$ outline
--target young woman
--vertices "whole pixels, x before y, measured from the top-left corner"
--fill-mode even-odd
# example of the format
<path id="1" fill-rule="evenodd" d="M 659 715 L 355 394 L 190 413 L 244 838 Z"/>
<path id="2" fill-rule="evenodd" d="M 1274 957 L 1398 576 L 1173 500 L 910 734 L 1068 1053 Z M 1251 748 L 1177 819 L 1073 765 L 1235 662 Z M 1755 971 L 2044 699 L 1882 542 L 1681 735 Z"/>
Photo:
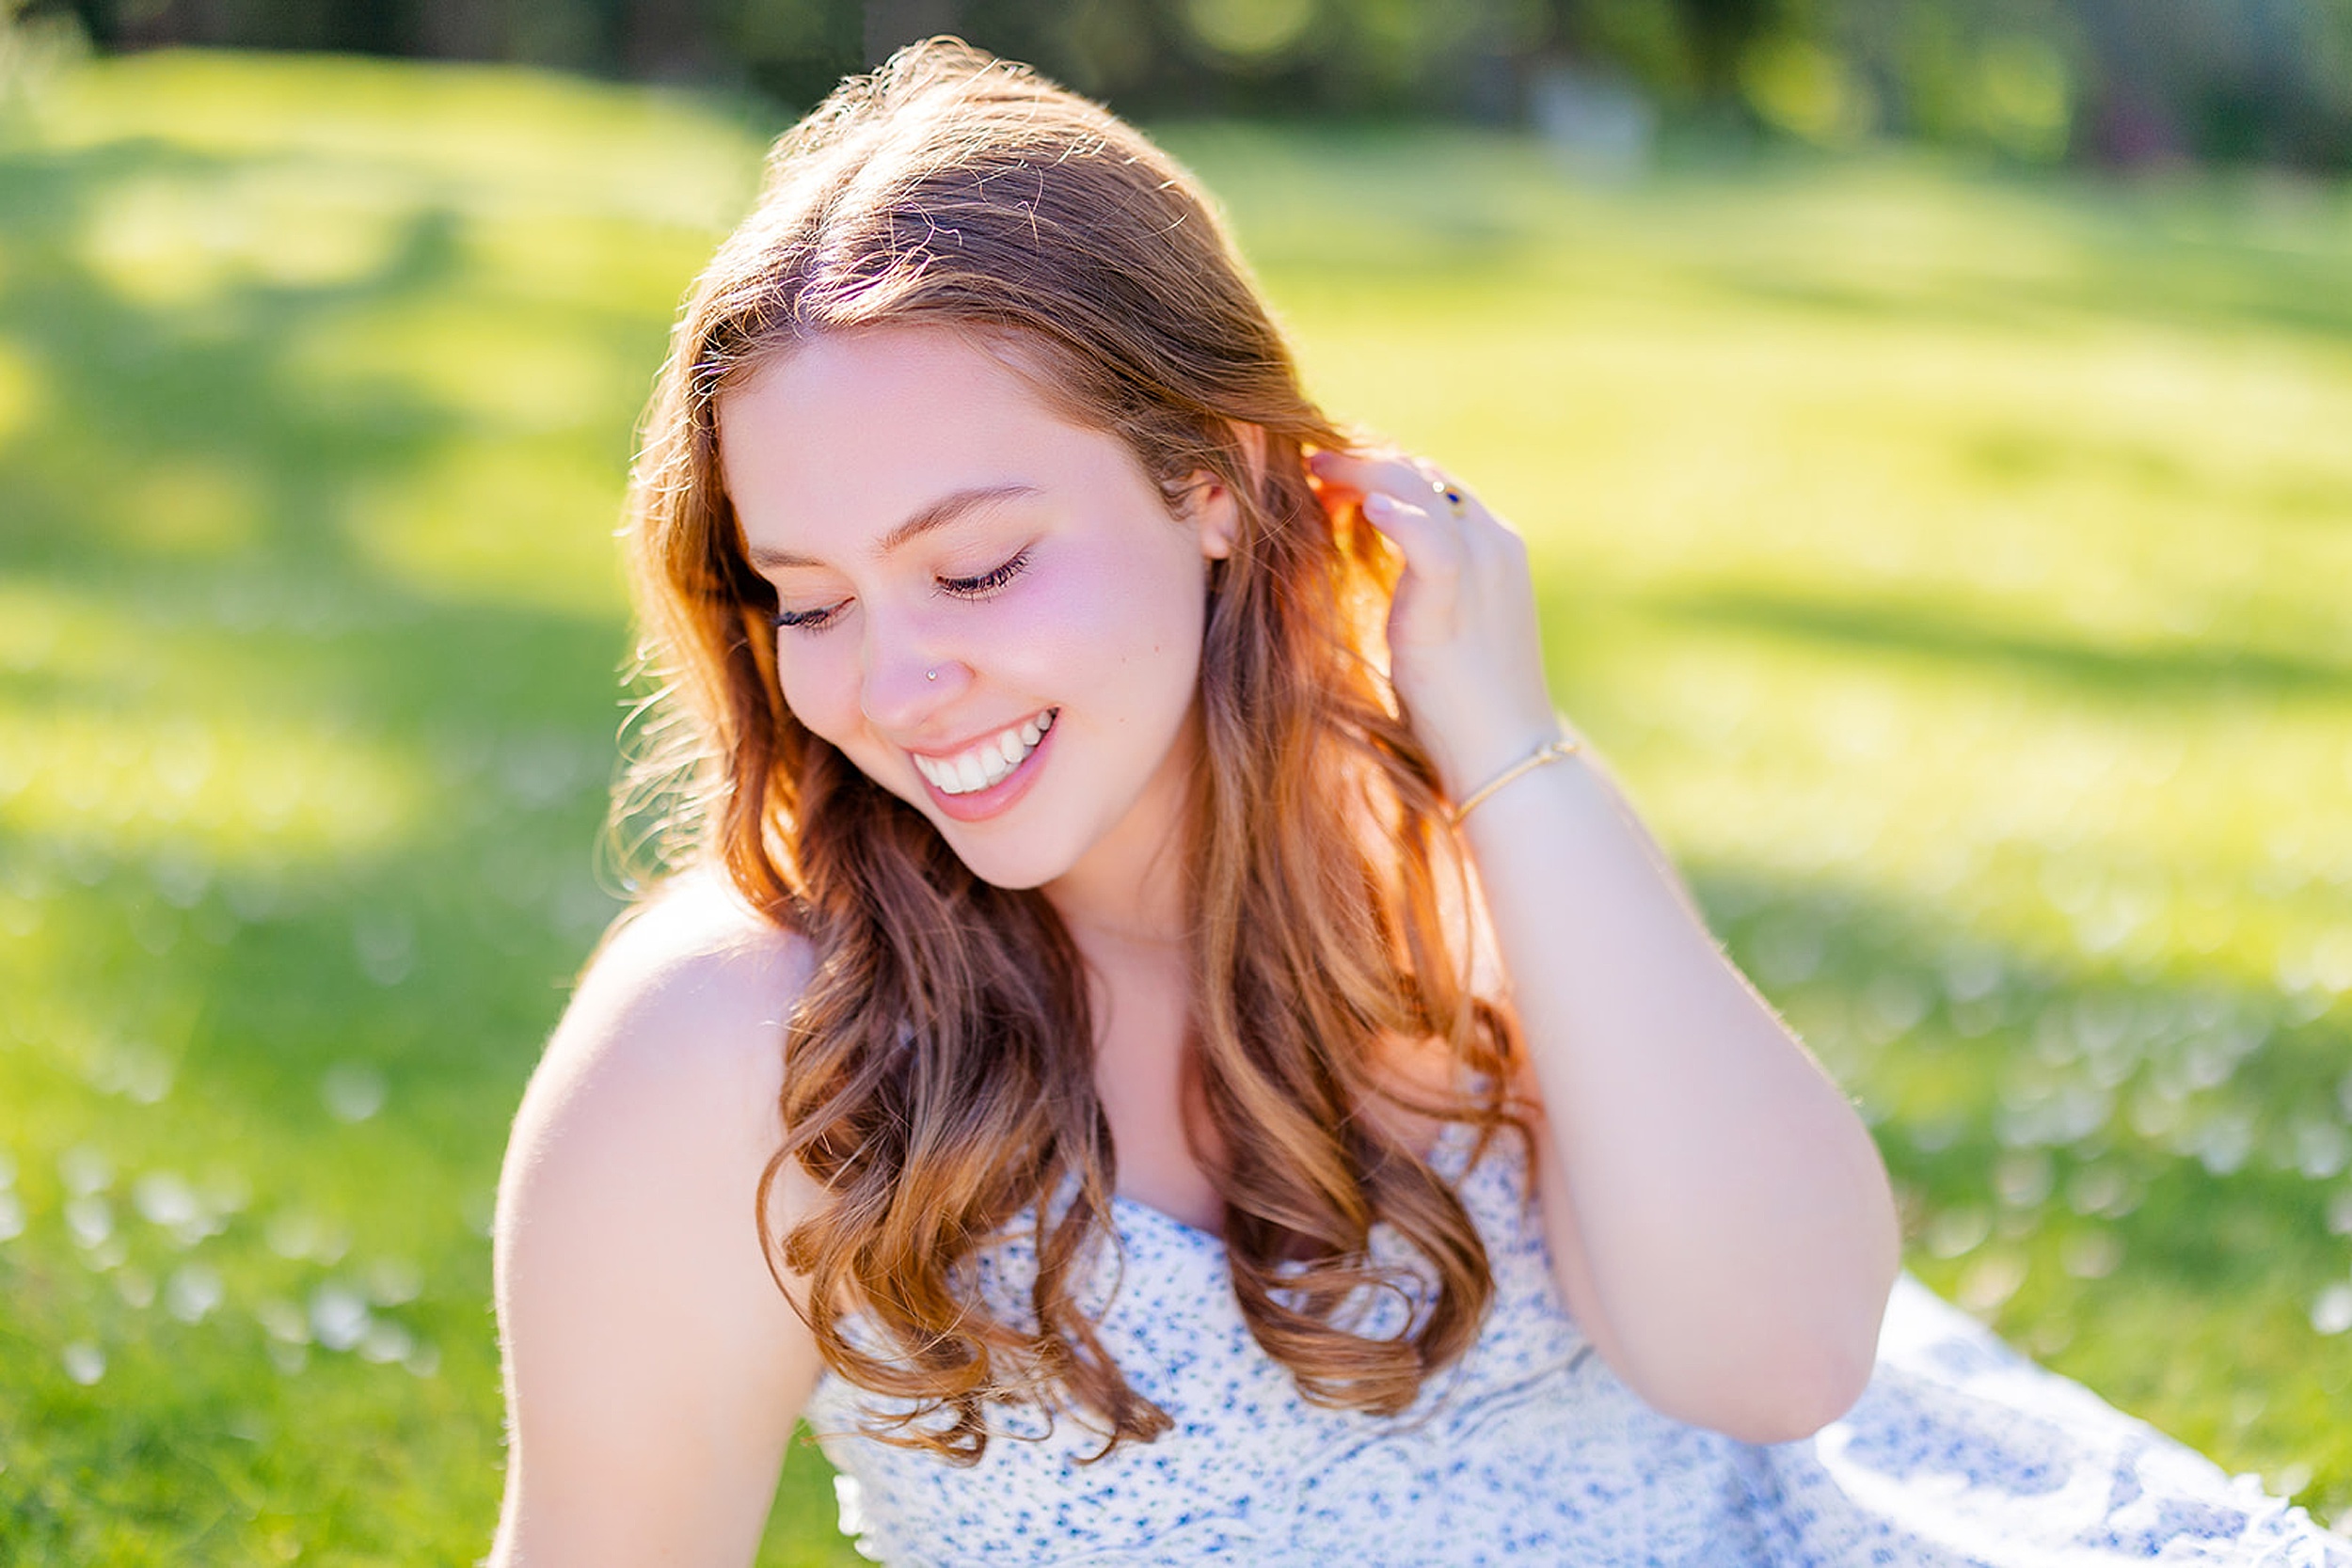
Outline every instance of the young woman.
<path id="1" fill-rule="evenodd" d="M 744 1564 L 755 1553 L 789 1430 L 804 1413 L 844 1477 L 844 1524 L 889 1563 L 2052 1562 L 2118 1559 L 2352 1563 L 2309 1523 L 2007 1351 L 1906 1281 L 1885 1174 L 1848 1101 L 1730 963 L 1589 747 L 1553 713 L 1521 542 L 1447 473 L 1358 447 L 1314 406 L 1208 205 L 1183 171 L 1117 119 L 1018 69 L 942 41 L 847 85 L 778 146 L 759 206 L 703 276 L 682 315 L 634 480 L 633 569 L 696 832 L 690 866 L 626 921 L 595 960 L 521 1108 L 501 1194 L 497 1259 L 513 1435 L 499 1564 Z"/>

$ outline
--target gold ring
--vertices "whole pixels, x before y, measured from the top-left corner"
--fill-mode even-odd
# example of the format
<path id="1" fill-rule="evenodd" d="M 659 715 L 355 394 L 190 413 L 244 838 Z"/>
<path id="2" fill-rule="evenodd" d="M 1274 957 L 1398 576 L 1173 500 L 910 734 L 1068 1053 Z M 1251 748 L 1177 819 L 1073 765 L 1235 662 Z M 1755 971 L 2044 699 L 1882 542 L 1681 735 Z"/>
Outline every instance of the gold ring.
<path id="1" fill-rule="evenodd" d="M 1464 493 L 1457 487 L 1446 482 L 1432 480 L 1432 484 L 1435 491 L 1447 504 L 1453 515 L 1457 518 L 1465 517 L 1467 514 L 1467 500 Z"/>

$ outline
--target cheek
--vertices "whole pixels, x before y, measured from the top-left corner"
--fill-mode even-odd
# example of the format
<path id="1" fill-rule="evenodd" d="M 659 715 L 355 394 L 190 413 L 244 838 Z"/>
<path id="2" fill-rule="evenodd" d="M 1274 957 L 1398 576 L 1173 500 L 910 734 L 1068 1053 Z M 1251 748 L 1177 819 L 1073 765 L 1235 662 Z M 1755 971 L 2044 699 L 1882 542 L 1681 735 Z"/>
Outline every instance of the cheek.
<path id="1" fill-rule="evenodd" d="M 1203 611 L 1199 561 L 1161 554 L 1097 548 L 1038 582 L 1034 592 L 1007 606 L 998 625 L 997 665 L 1047 690 L 1134 692 L 1145 685 L 1188 690 L 1197 676 Z"/>
<path id="2" fill-rule="evenodd" d="M 787 707 L 800 721 L 818 736 L 839 746 L 850 736 L 862 720 L 858 665 L 854 646 L 839 636 L 807 636 L 788 629 L 778 636 L 777 659 L 779 686 Z"/>

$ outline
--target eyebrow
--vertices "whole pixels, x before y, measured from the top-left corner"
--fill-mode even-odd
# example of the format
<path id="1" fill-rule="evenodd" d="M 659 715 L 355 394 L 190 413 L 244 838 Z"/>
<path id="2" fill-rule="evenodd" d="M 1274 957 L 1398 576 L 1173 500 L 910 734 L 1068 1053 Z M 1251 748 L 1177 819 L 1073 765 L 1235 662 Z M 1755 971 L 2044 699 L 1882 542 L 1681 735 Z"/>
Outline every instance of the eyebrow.
<path id="1" fill-rule="evenodd" d="M 1010 499 L 1040 494 L 1036 485 L 1014 483 L 961 489 L 935 499 L 891 529 L 876 545 L 872 553 L 877 559 L 888 556 L 916 537 L 954 522 L 975 511 Z M 755 548 L 748 553 L 751 564 L 761 570 L 821 566 L 826 563 L 814 558 L 789 551 Z"/>

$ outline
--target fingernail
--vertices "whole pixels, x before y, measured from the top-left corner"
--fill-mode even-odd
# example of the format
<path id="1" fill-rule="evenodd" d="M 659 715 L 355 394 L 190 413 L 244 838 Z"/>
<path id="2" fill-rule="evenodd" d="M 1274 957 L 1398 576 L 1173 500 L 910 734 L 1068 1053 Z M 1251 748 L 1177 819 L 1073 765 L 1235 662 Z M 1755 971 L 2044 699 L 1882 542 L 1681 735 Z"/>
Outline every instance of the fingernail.
<path id="1" fill-rule="evenodd" d="M 1375 492 L 1367 496 L 1362 503 L 1365 511 L 1385 515 L 1393 514 L 1400 504 L 1391 497 L 1384 493 Z"/>

